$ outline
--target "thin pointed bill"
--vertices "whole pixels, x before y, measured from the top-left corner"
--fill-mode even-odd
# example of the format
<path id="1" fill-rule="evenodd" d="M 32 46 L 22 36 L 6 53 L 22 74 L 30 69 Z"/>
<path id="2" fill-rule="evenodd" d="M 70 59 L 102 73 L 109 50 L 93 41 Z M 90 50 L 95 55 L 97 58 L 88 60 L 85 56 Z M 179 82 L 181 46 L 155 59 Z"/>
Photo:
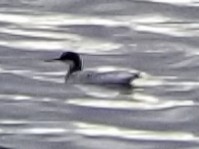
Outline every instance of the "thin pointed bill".
<path id="1" fill-rule="evenodd" d="M 59 61 L 61 59 L 57 58 L 55 59 L 49 59 L 43 61 L 45 62 L 50 62 Z"/>

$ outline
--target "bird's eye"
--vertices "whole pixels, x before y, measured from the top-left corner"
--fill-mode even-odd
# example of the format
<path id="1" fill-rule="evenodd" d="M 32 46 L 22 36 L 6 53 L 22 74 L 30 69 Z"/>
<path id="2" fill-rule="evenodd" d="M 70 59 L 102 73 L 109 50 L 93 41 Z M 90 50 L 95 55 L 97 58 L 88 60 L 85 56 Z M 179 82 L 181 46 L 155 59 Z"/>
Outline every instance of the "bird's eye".
<path id="1" fill-rule="evenodd" d="M 87 77 L 91 77 L 91 74 L 87 74 Z"/>

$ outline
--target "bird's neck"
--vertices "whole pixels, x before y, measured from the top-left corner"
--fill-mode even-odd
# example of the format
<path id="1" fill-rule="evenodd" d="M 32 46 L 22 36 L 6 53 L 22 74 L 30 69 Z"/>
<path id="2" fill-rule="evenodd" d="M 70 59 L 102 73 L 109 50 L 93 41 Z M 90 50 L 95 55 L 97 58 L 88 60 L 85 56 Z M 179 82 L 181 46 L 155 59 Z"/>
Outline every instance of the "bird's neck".
<path id="1" fill-rule="evenodd" d="M 67 73 L 65 77 L 65 80 L 68 80 L 71 75 L 78 71 L 79 71 L 81 70 L 76 70 L 75 66 L 76 65 L 72 62 L 69 63 L 69 68 Z"/>

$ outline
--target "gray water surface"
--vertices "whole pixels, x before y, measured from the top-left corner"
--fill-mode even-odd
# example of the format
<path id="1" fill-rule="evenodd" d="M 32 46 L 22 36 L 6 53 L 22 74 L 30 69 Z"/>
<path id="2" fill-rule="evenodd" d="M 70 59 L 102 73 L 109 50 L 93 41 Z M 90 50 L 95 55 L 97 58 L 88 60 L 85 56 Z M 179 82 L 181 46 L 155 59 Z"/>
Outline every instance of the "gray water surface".
<path id="1" fill-rule="evenodd" d="M 199 0 L 142 0 L 138 1 L 134 0 L 66 0 L 33 0 L 0 0 L 0 119 L 0 146 L 15 149 L 105 149 L 109 148 L 120 149 L 197 149 L 199 145 L 199 108 L 198 103 L 199 75 L 199 41 Z M 120 88 L 108 88 L 96 86 L 64 84 L 64 78 L 67 68 L 64 64 L 56 62 L 48 64 L 45 60 L 58 57 L 63 51 L 74 51 L 80 53 L 84 61 L 84 68 L 99 71 L 123 69 L 142 72 L 145 77 L 134 82 L 135 88 L 128 90 Z"/>

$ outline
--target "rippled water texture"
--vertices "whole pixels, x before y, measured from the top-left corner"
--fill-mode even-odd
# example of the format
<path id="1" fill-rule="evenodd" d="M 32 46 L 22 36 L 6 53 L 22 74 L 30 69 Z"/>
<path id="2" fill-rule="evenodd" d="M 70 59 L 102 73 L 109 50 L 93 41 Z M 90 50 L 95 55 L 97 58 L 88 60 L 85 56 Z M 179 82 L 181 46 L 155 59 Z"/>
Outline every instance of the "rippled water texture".
<path id="1" fill-rule="evenodd" d="M 199 0 L 94 0 L 0 0 L 0 107 L 0 146 L 11 149 L 106 149 L 110 148 L 119 149 L 197 149 L 199 145 L 199 108 L 198 103 L 199 75 L 199 39 Z M 48 63 L 44 61 L 58 56 L 64 51 L 74 51 L 79 52 L 84 60 L 84 68 L 98 71 L 126 69 L 124 70 L 140 71 L 144 74 L 143 78 L 133 82 L 136 87 L 132 89 L 120 88 L 111 88 L 83 85 L 70 85 L 64 83 L 64 76 L 66 72 L 66 66 L 58 62 Z"/>

